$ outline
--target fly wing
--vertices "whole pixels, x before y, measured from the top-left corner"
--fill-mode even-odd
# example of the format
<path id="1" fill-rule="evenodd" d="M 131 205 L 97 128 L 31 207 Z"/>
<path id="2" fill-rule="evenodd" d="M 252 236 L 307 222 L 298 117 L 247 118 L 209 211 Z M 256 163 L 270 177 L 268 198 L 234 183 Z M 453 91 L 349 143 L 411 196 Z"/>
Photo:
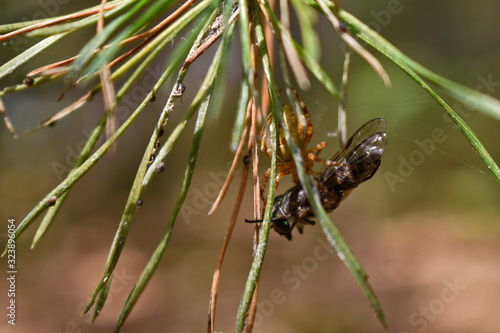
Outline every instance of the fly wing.
<path id="1" fill-rule="evenodd" d="M 371 121 L 362 126 L 348 141 L 342 151 L 338 153 L 334 156 L 333 160 L 338 165 L 328 165 L 321 171 L 320 182 L 327 188 L 338 182 L 339 170 L 346 167 L 355 167 L 356 171 L 360 178 L 359 181 L 362 182 L 370 178 L 377 169 L 386 146 L 387 142 L 387 135 L 385 132 L 386 124 L 384 119 L 379 118 Z"/>
<path id="2" fill-rule="evenodd" d="M 365 124 L 360 128 L 351 136 L 342 150 L 335 155 L 332 159 L 335 162 L 339 163 L 343 163 L 352 152 L 369 137 L 376 133 L 385 133 L 386 127 L 386 121 L 382 118 L 377 118 L 370 121 Z"/>
<path id="3" fill-rule="evenodd" d="M 345 158 L 345 164 L 353 166 L 359 166 L 363 164 L 369 165 L 381 159 L 385 149 L 387 142 L 387 133 L 377 133 L 372 135 L 347 154 Z"/>

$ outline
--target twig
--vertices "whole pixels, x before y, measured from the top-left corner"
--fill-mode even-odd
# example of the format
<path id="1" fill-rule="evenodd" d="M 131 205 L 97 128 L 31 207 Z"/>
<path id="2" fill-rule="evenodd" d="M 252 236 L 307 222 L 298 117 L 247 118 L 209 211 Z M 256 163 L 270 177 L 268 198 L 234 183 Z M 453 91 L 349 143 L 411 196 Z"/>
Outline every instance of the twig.
<path id="1" fill-rule="evenodd" d="M 230 222 L 227 228 L 224 238 L 223 244 L 220 250 L 214 274 L 212 283 L 211 294 L 209 305 L 209 316 L 208 327 L 207 332 L 212 333 L 214 332 L 216 304 L 220 272 L 227 248 L 231 237 L 238 214 L 240 209 L 247 181 L 249 170 L 249 164 L 244 162 L 244 167 L 237 198 Z"/>
<path id="2" fill-rule="evenodd" d="M 257 281 L 255 289 L 250 307 L 250 311 L 248 317 L 247 324 L 245 328 L 245 332 L 247 333 L 251 333 L 253 331 L 253 327 L 257 310 L 258 293 L 257 293 L 259 286 L 259 281 Z M 258 233 L 257 235 L 256 234 L 258 240 Z"/>
<path id="3" fill-rule="evenodd" d="M 217 209 L 221 202 L 224 198 L 228 190 L 234 176 L 237 167 L 240 160 L 244 142 L 246 137 L 248 127 L 251 114 L 251 103 L 248 104 L 246 119 L 246 124 L 247 124 L 243 130 L 241 138 L 236 151 L 234 157 L 229 173 L 221 190 L 212 207 L 208 213 L 210 215 Z"/>
<path id="4" fill-rule="evenodd" d="M 0 41 L 2 41 L 13 37 L 19 35 L 33 31 L 42 28 L 58 24 L 65 21 L 72 20 L 84 17 L 98 13 L 101 9 L 100 5 L 99 7 L 82 11 L 82 12 L 71 14 L 52 19 L 25 27 L 0 36 Z M 131 0 L 123 0 L 108 5 L 103 9 L 107 11 L 117 7 Z"/>
<path id="5" fill-rule="evenodd" d="M 129 44 L 141 39 L 148 37 L 161 31 L 168 26 L 179 17 L 193 5 L 197 0 L 188 0 L 183 4 L 173 13 L 166 18 L 161 22 L 154 27 L 149 30 L 135 36 L 133 36 L 122 41 L 123 44 Z"/>
<path id="6" fill-rule="evenodd" d="M 261 207 L 261 199 L 259 175 L 259 158 L 258 153 L 257 130 L 257 107 L 255 97 L 254 95 L 252 98 L 252 121 L 250 131 L 248 146 L 250 147 L 254 157 L 253 159 L 254 199 L 254 219 L 261 219 L 262 210 Z M 252 332 L 257 307 L 258 280 L 253 293 L 253 295 L 249 310 L 249 315 L 247 318 L 246 332 Z M 252 54 L 254 71 L 253 72 L 255 76 L 257 75 L 257 68 L 258 64 L 257 49 L 253 42 L 251 50 Z M 257 248 L 259 237 L 260 225 L 256 223 L 254 226 L 254 255 Z M 255 85 L 257 78 L 255 77 L 253 81 Z"/>
<path id="7" fill-rule="evenodd" d="M 117 104 L 116 99 L 116 93 L 112 82 L 110 78 L 111 74 L 110 68 L 104 64 L 99 71 L 100 80 L 102 85 L 102 91 L 104 103 L 104 108 L 107 115 L 106 128 L 106 137 L 109 138 L 116 130 L 117 122 L 115 113 Z M 104 8 L 107 0 L 101 0 L 101 7 L 99 13 L 96 30 L 96 33 L 99 34 L 104 28 Z M 100 52 L 101 48 L 97 51 Z"/>
<path id="8" fill-rule="evenodd" d="M 334 15 L 327 5 L 324 0 L 317 0 L 318 4 L 328 19 L 332 24 L 337 32 L 340 36 L 346 43 L 349 46 L 357 53 L 368 62 L 368 63 L 375 71 L 387 87 L 391 87 L 391 82 L 389 77 L 385 70 L 379 61 L 358 42 L 357 40 L 341 27 L 340 21 L 336 15 Z M 334 9 L 338 16 L 338 6 L 337 1 L 333 1 L 335 2 L 335 7 Z"/>
<path id="9" fill-rule="evenodd" d="M 120 42 L 120 45 L 127 45 L 137 41 L 143 38 L 147 38 L 147 39 L 129 51 L 116 58 L 107 65 L 111 68 L 121 63 L 149 43 L 153 38 L 159 34 L 173 22 L 191 7 L 197 0 L 188 0 L 180 7 L 176 11 L 170 15 L 165 19 L 154 27 L 147 31 L 138 35 L 131 37 Z"/>
<path id="10" fill-rule="evenodd" d="M 248 145 L 249 147 L 253 147 L 252 149 L 254 156 L 253 171 L 254 169 L 254 218 L 261 219 L 261 208 L 260 204 L 261 202 L 259 178 L 259 170 L 258 166 L 259 162 L 258 155 L 258 146 L 256 138 L 256 130 L 257 116 L 256 118 L 257 111 L 254 103 L 252 103 L 252 125 Z M 250 306 L 245 329 L 245 332 L 250 333 L 252 332 L 257 309 L 258 289 L 259 285 L 257 281 Z M 254 244 L 254 252 L 257 247 L 259 238 L 259 233 L 260 229 L 258 224 L 257 223 L 253 224 L 255 229 L 253 242 Z"/>
<path id="11" fill-rule="evenodd" d="M 261 113 L 257 114 L 259 124 L 260 123 L 264 122 L 261 120 L 266 119 L 267 111 L 269 104 L 269 95 L 267 86 L 267 82 L 265 78 L 266 77 L 262 77 L 261 89 L 262 93 L 261 102 Z M 268 41 L 268 51 L 271 63 L 272 67 L 274 63 L 274 45 L 275 41 L 274 38 L 274 34 L 271 28 L 270 23 L 265 19 L 263 23 L 264 25 L 264 30 L 266 41 Z M 275 2 L 277 0 L 268 0 L 270 8 L 274 8 Z"/>
<path id="12" fill-rule="evenodd" d="M 233 22 L 237 18 L 239 14 L 239 9 L 237 8 L 231 16 L 228 21 L 227 25 L 223 26 L 218 22 L 221 16 L 214 21 L 212 28 L 214 32 L 211 35 L 210 31 L 207 36 L 203 42 L 196 51 L 190 53 L 185 62 L 181 70 L 188 66 L 193 62 L 207 50 L 220 36 L 224 30 L 226 26 Z"/>
<path id="13" fill-rule="evenodd" d="M 130 50 L 116 58 L 108 64 L 108 68 L 112 68 L 121 63 L 149 43 L 153 38 L 167 27 L 193 5 L 197 0 L 188 0 L 172 14 L 154 27 L 147 31 L 138 35 L 131 37 L 120 42 L 120 45 L 127 45 L 135 42 L 141 39 L 149 37 L 149 38 Z M 75 56 L 64 60 L 44 66 L 34 70 L 27 74 L 27 76 L 44 75 L 54 74 L 48 70 L 58 67 L 69 65 L 79 57 Z M 66 72 L 67 72 L 67 68 L 65 68 L 60 70 Z M 101 49 L 106 49 L 110 46 L 105 46 Z M 101 20 L 99 18 L 98 25 Z"/>
<path id="14" fill-rule="evenodd" d="M 342 81 L 340 89 L 339 96 L 338 121 L 339 150 L 346 145 L 347 136 L 347 120 L 346 116 L 347 108 L 347 94 L 348 80 L 348 76 L 350 61 L 350 51 L 351 50 L 347 49 L 345 55 L 343 70 Z"/>
<path id="15" fill-rule="evenodd" d="M 55 73 L 56 68 L 61 67 L 61 68 L 58 72 L 58 73 L 63 72 L 61 71 L 67 72 L 67 68 L 62 67 L 70 64 L 79 56 L 75 56 L 70 58 L 57 62 L 37 68 L 37 69 L 33 70 L 27 74 L 25 75 L 28 77 L 32 77 L 38 75 L 51 75 Z"/>
<path id="16" fill-rule="evenodd" d="M 307 73 L 301 61 L 296 49 L 294 45 L 292 36 L 290 32 L 290 22 L 289 15 L 288 0 L 280 0 L 280 17 L 283 28 L 281 34 L 281 39 L 283 48 L 289 64 L 292 71 L 297 82 L 302 89 L 306 90 L 310 88 L 311 84 L 308 78 Z"/>
<path id="17" fill-rule="evenodd" d="M 87 93 L 76 101 L 71 104 L 54 115 L 45 120 L 40 123 L 39 127 L 36 128 L 22 134 L 19 136 L 25 136 L 31 134 L 36 131 L 44 127 L 44 126 L 48 126 L 50 125 L 59 119 L 64 117 L 75 110 L 79 108 L 88 101 L 88 100 L 91 96 L 91 92 L 87 92 Z"/>
<path id="18" fill-rule="evenodd" d="M 16 138 L 18 137 L 11 122 L 6 113 L 4 104 L 3 103 L 1 97 L 0 99 L 0 114 L 2 117 L 8 130 L 13 137 Z"/>

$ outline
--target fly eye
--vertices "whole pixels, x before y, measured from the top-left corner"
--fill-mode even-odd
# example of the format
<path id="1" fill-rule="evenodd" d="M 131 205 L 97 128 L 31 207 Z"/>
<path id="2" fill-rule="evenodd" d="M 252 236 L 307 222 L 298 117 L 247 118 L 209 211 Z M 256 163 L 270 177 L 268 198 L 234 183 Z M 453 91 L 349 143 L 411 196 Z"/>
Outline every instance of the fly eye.
<path id="1" fill-rule="evenodd" d="M 287 219 L 281 218 L 283 219 L 276 219 L 272 221 L 273 225 L 273 227 L 278 233 L 282 234 L 289 233 L 291 229 L 291 226 Z"/>

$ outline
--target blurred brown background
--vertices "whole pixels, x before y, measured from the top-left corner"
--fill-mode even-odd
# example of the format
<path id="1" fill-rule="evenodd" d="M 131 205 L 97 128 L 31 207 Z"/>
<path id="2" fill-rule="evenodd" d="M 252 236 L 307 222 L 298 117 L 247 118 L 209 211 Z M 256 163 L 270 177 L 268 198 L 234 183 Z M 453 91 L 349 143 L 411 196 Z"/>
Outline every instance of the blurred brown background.
<path id="1" fill-rule="evenodd" d="M 387 119 L 389 141 L 381 167 L 375 177 L 355 191 L 331 216 L 366 270 L 385 311 L 391 332 L 499 332 L 500 256 L 500 187 L 460 132 L 447 121 L 438 105 L 394 65 L 382 59 L 394 85 L 388 90 L 359 56 L 353 56 L 349 93 L 348 134 L 375 116 Z M 39 219 L 17 243 L 17 326 L 7 325 L 5 315 L 0 322 L 1 332 L 111 332 L 122 305 L 164 231 L 178 196 L 189 151 L 192 126 L 188 128 L 166 161 L 166 171 L 157 176 L 144 199 L 144 205 L 137 214 L 116 272 L 108 303 L 92 327 L 87 316 L 80 318 L 81 308 L 97 285 L 141 155 L 166 98 L 167 86 L 120 140 L 115 154 L 108 154 L 73 190 L 51 229 L 35 250 L 29 249 Z M 219 118 L 209 118 L 191 190 L 160 266 L 125 325 L 123 332 L 200 332 L 205 330 L 210 286 L 217 255 L 235 201 L 237 182 L 216 214 L 206 215 L 232 159 L 229 145 L 241 68 L 235 51 Z M 292 243 L 272 232 L 259 290 L 260 307 L 254 332 L 383 332 L 362 292 L 338 257 L 330 252 L 320 227 L 306 227 L 303 235 L 294 234 Z M 346 9 L 371 26 L 416 61 L 446 77 L 500 98 L 499 2 L 491 1 L 389 1 L 342 2 Z M 52 127 L 15 141 L 1 125 L 0 176 L 1 246 L 5 244 L 7 218 L 15 217 L 18 224 L 36 203 L 59 182 L 57 167 L 73 164 L 74 155 L 101 115 L 102 100 L 99 95 L 90 105 Z M 217 332 L 233 332 L 236 312 L 251 261 L 253 227 L 242 220 L 252 216 L 250 184 L 222 271 L 216 321 Z M 71 90 L 60 104 L 55 101 L 65 85 L 61 82 L 2 99 L 18 132 L 27 131 L 83 93 Z M 311 90 L 299 93 L 310 111 L 315 131 L 311 145 L 323 140 L 329 141 L 326 157 L 335 151 L 336 139 L 328 136 L 336 127 L 336 101 L 316 82 Z M 500 122 L 469 109 L 443 94 L 452 107 L 463 110 L 463 116 L 496 161 L 500 161 Z M 1 24 L 35 17 L 44 11 L 58 16 L 80 8 L 78 3 L 62 4 L 55 0 L 53 8 L 39 1 L 7 2 L 0 14 Z M 343 60 L 338 40 L 328 22 L 322 18 L 316 27 L 323 32 L 322 63 L 338 84 Z M 23 68 L 27 71 L 43 64 L 72 55 L 92 32 L 88 31 L 50 49 Z M 187 81 L 186 95 L 170 119 L 165 131 L 168 135 L 188 105 L 210 58 L 209 54 L 196 63 Z M 0 59 L 3 63 L 31 44 L 7 44 L 1 45 Z M 22 81 L 25 72 L 15 72 L 0 83 L 5 86 Z M 4 277 L 0 283 L 2 309 L 7 305 L 7 285 Z M 278 192 L 284 192 L 292 183 L 283 181 Z M 6 273 L 5 257 L 1 266 Z"/>

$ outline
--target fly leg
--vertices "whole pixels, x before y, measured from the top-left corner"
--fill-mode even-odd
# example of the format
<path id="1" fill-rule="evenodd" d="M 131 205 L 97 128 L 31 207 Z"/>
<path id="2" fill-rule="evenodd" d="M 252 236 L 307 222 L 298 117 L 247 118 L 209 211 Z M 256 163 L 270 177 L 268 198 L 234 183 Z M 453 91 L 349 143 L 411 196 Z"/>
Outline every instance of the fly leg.
<path id="1" fill-rule="evenodd" d="M 311 220 L 306 218 L 307 215 L 312 214 L 312 212 L 311 208 L 310 208 L 301 213 L 300 215 L 294 223 L 292 227 L 292 229 L 296 226 L 299 233 L 302 234 L 304 225 L 315 225 L 315 221 Z"/>
<path id="2" fill-rule="evenodd" d="M 303 219 L 299 221 L 301 222 L 297 224 L 297 229 L 300 234 L 304 233 L 303 232 L 303 229 L 304 225 L 308 224 L 309 225 L 315 225 L 315 221 L 306 219 Z"/>

